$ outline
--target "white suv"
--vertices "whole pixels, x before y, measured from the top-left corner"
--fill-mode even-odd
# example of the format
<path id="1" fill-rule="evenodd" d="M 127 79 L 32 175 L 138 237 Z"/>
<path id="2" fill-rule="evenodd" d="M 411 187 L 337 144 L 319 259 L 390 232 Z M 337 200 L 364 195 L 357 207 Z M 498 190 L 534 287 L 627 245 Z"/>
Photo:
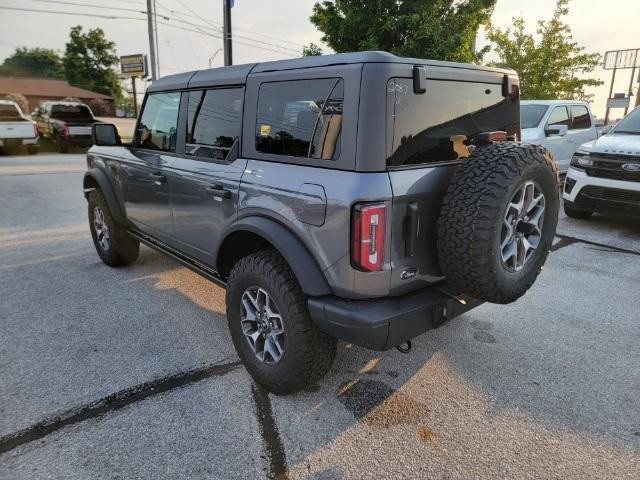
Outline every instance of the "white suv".
<path id="1" fill-rule="evenodd" d="M 571 158 L 579 145 L 599 137 L 593 116 L 588 104 L 580 101 L 564 100 L 528 100 L 521 102 L 521 118 L 522 138 L 524 142 L 543 146 L 552 153 L 556 161 L 559 171 L 562 175 L 568 170 Z"/>
<path id="2" fill-rule="evenodd" d="M 564 210 L 567 215 L 574 218 L 589 218 L 594 211 L 605 213 L 618 213 L 640 215 L 640 107 L 637 107 L 617 124 L 609 133 L 596 140 L 581 145 L 573 156 L 564 187 Z"/>

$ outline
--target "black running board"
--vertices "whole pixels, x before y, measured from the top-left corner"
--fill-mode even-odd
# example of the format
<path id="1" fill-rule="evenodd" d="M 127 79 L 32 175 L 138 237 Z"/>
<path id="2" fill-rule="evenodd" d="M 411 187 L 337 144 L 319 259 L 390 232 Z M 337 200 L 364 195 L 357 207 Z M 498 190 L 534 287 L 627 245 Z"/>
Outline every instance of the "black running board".
<path id="1" fill-rule="evenodd" d="M 226 288 L 227 286 L 226 279 L 220 275 L 214 270 L 192 258 L 173 249 L 164 243 L 150 237 L 134 230 L 129 229 L 128 233 L 145 245 L 176 260 L 189 269 L 213 282 L 217 285 Z"/>

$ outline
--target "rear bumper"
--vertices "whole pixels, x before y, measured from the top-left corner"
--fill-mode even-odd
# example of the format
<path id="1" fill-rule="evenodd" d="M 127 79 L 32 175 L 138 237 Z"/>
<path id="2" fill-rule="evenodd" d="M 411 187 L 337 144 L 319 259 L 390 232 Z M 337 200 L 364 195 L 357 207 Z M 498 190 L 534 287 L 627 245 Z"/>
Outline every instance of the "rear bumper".
<path id="1" fill-rule="evenodd" d="M 39 139 L 34 137 L 35 138 L 10 138 L 0 139 L 0 146 L 6 146 L 25 145 L 23 146 L 32 145 L 37 145 Z"/>
<path id="2" fill-rule="evenodd" d="M 335 337 L 374 350 L 385 350 L 403 343 L 431 329 L 436 328 L 443 323 L 481 304 L 478 300 L 467 298 L 461 301 L 432 288 L 427 288 L 404 296 L 367 300 L 349 300 L 332 296 L 318 297 L 311 297 L 308 301 L 311 317 L 318 328 Z"/>

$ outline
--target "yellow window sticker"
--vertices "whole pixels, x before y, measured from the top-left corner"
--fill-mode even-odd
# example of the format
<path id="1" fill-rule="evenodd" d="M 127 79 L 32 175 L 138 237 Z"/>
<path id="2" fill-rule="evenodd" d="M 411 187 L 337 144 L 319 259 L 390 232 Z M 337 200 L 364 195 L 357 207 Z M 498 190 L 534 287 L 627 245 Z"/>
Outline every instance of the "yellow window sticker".
<path id="1" fill-rule="evenodd" d="M 260 129 L 260 135 L 265 137 L 270 135 L 270 131 L 271 127 L 269 124 L 261 124 Z"/>

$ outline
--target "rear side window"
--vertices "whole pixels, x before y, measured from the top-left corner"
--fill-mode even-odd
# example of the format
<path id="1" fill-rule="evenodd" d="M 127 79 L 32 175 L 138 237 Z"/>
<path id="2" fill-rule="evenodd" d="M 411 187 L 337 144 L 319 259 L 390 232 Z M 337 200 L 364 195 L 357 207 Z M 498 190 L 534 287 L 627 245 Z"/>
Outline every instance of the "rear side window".
<path id="1" fill-rule="evenodd" d="M 457 160 L 468 152 L 466 146 L 473 144 L 477 135 L 483 132 L 506 131 L 508 135 L 520 135 L 520 112 L 518 98 L 502 97 L 502 84 L 461 82 L 457 81 L 427 79 L 427 93 L 417 95 L 413 91 L 413 79 L 397 78 L 389 80 L 387 87 L 387 108 L 389 124 L 387 130 L 387 165 L 393 167 Z"/>
<path id="2" fill-rule="evenodd" d="M 548 119 L 547 124 L 548 126 L 563 125 L 569 126 L 570 122 L 568 112 L 566 106 L 558 106 L 553 109 Z"/>
<path id="3" fill-rule="evenodd" d="M 18 120 L 22 120 L 20 113 L 15 105 L 9 104 L 0 104 L 0 120 L 5 121 Z"/>
<path id="4" fill-rule="evenodd" d="M 81 122 L 83 121 L 90 122 L 94 120 L 90 109 L 85 105 L 53 105 L 51 108 L 51 112 L 50 116 L 57 119 L 71 121 L 77 121 Z"/>
<path id="5" fill-rule="evenodd" d="M 136 138 L 136 146 L 143 148 L 168 152 L 175 152 L 176 146 L 178 113 L 180 102 L 180 92 L 173 92 L 171 93 L 164 93 L 150 94 L 147 98 L 141 116 Z"/>
<path id="6" fill-rule="evenodd" d="M 256 132 L 256 150 L 264 153 L 327 160 L 336 160 L 340 154 L 340 146 L 344 92 L 344 81 L 339 78 L 303 80 L 263 83 L 260 88 L 258 102 Z"/>
<path id="7" fill-rule="evenodd" d="M 187 123 L 186 154 L 194 156 L 201 160 L 227 160 L 235 143 L 239 141 L 241 130 L 243 95 L 245 91 L 241 88 L 220 89 L 193 91 L 189 92 Z"/>
<path id="8" fill-rule="evenodd" d="M 571 111 L 572 120 L 571 129 L 587 129 L 591 127 L 591 119 L 588 110 L 586 106 L 578 105 L 574 105 L 570 107 Z"/>

